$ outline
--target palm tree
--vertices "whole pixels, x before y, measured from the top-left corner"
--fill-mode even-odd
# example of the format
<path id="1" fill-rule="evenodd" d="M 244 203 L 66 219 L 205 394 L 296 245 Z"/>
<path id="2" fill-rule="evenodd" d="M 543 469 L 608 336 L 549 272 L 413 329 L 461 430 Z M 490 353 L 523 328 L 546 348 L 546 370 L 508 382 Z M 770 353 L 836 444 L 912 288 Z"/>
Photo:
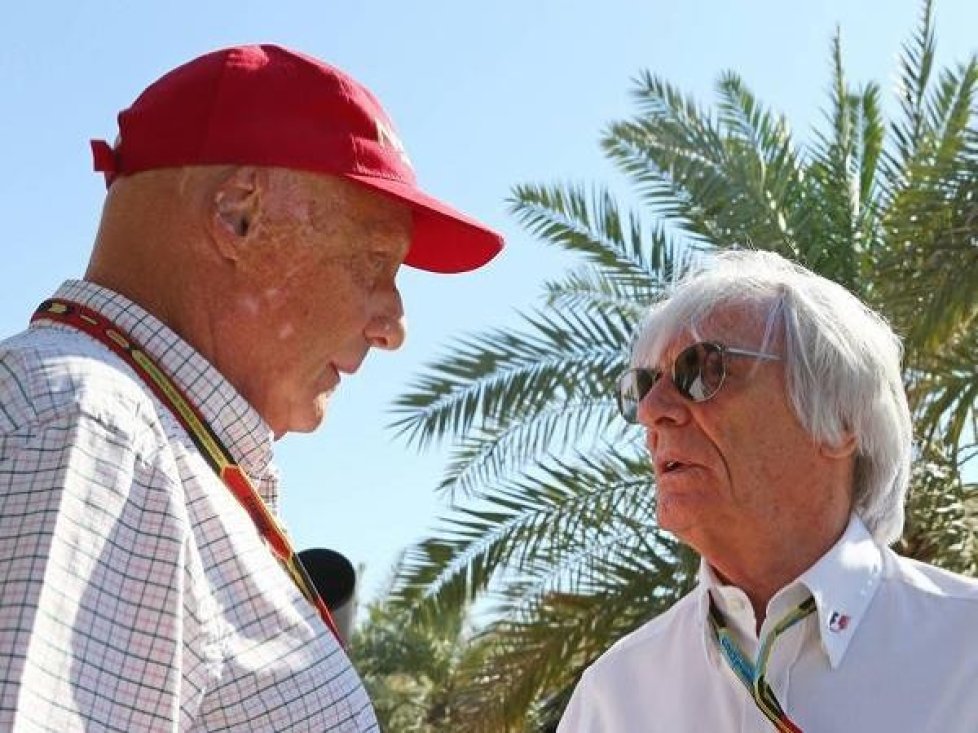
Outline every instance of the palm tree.
<path id="1" fill-rule="evenodd" d="M 466 338 L 422 375 L 399 401 L 396 428 L 421 449 L 438 440 L 453 439 L 453 453 L 440 488 L 452 502 L 452 514 L 437 534 L 411 549 L 401 567 L 392 598 L 424 620 L 458 616 L 476 601 L 485 622 L 455 667 L 452 730 L 545 730 L 552 727 L 581 670 L 618 638 L 673 604 L 692 584 L 697 559 L 656 526 L 654 481 L 639 431 L 620 422 L 611 397 L 613 380 L 626 364 L 630 337 L 640 311 L 703 251 L 744 246 L 776 250 L 843 284 L 889 316 L 908 340 L 906 379 L 919 425 L 920 451 L 901 551 L 966 573 L 978 570 L 974 507 L 978 487 L 962 480 L 962 468 L 975 455 L 978 334 L 978 138 L 975 121 L 976 60 L 935 72 L 932 3 L 925 0 L 917 29 L 902 50 L 898 118 L 886 125 L 876 83 L 854 88 L 845 78 L 839 34 L 832 41 L 833 82 L 824 128 L 806 145 L 792 137 L 786 120 L 761 104 L 734 72 L 719 76 L 716 107 L 706 109 L 664 80 L 646 72 L 635 81 L 636 117 L 612 124 L 603 135 L 602 149 L 634 185 L 640 206 L 627 209 L 604 187 L 525 185 L 515 187 L 510 210 L 533 236 L 581 258 L 582 266 L 545 285 L 545 301 L 518 332 L 498 330 Z"/>
<path id="2" fill-rule="evenodd" d="M 466 639 L 464 620 L 460 615 L 443 615 L 436 623 L 429 619 L 423 625 L 412 619 L 410 611 L 377 601 L 368 607 L 366 620 L 358 625 L 348 650 L 366 686 L 383 730 L 401 733 L 437 733 L 451 731 L 452 707 L 455 694 L 452 686 L 458 661 Z"/>

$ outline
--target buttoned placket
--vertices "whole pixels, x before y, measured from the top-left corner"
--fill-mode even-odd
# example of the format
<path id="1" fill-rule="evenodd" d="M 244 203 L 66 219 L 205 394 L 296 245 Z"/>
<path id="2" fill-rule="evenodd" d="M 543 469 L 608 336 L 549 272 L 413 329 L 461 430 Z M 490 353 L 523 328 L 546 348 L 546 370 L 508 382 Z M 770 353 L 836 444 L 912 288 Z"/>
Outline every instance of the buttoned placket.
<path id="1" fill-rule="evenodd" d="M 756 665 L 761 642 L 781 619 L 808 596 L 808 590 L 798 583 L 781 590 L 770 602 L 759 635 L 755 632 L 756 620 L 752 607 L 745 593 L 737 587 L 713 585 L 709 592 L 743 653 Z M 794 625 L 774 640 L 766 669 L 766 678 L 784 709 L 791 715 L 791 672 L 802 654 L 806 639 L 817 631 L 818 617 L 816 613 Z M 716 641 L 710 636 L 715 653 L 709 655 L 720 668 L 727 682 L 734 687 L 739 713 L 739 730 L 743 733 L 768 733 L 773 730 L 772 724 L 759 709 L 741 682 L 716 648 Z"/>
<path id="2" fill-rule="evenodd" d="M 818 616 L 815 612 L 781 634 L 773 643 L 766 671 L 766 677 L 777 698 L 787 714 L 797 722 L 797 716 L 793 714 L 791 682 L 793 671 L 805 647 L 805 640 L 817 632 Z M 761 630 L 761 637 L 765 638 L 783 617 L 809 596 L 807 589 L 799 584 L 795 584 L 777 593 L 768 606 L 768 612 Z M 759 727 L 754 730 L 760 731 L 772 731 L 772 724 L 755 708 Z"/>
<path id="3" fill-rule="evenodd" d="M 728 628 L 732 630 L 736 641 L 741 650 L 752 662 L 756 661 L 757 654 L 760 646 L 756 630 L 756 619 L 753 609 L 746 594 L 738 588 L 731 586 L 720 586 L 713 589 L 714 598 Z M 741 682 L 721 657 L 719 661 L 724 670 L 728 683 L 734 687 L 739 709 L 739 731 L 743 733 L 768 730 L 770 724 L 760 711 Z"/>

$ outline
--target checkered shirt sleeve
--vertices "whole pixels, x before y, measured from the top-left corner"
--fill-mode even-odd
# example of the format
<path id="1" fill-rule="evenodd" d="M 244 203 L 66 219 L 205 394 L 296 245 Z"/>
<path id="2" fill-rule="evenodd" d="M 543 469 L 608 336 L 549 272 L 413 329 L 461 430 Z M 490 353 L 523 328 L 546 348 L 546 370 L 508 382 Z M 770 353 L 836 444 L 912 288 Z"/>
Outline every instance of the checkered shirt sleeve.
<path id="1" fill-rule="evenodd" d="M 377 731 L 372 707 L 348 658 L 262 542 L 248 516 L 212 472 L 178 424 L 112 354 L 86 336 L 60 327 L 34 328 L 0 345 L 0 672 L 0 731 Z M 206 415 L 233 432 L 226 408 L 248 411 L 209 366 L 198 363 L 185 344 L 173 342 L 167 352 L 181 364 L 170 364 Z M 275 475 L 267 461 L 252 461 L 253 476 L 267 498 L 275 499 Z M 262 455 L 260 445 L 226 433 L 230 445 Z M 83 285 L 75 285 L 74 299 L 93 296 Z"/>

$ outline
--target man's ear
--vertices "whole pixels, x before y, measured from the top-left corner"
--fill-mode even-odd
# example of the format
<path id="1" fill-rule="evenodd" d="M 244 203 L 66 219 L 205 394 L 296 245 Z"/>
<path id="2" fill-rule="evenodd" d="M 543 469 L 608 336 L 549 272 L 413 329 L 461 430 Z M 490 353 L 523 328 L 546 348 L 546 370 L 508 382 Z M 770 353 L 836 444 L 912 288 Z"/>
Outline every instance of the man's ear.
<path id="1" fill-rule="evenodd" d="M 243 166 L 235 168 L 217 183 L 213 190 L 208 213 L 208 229 L 220 255 L 225 259 L 236 261 L 242 256 L 242 247 L 253 233 L 262 215 L 262 204 L 267 182 L 267 173 L 264 169 L 251 166 Z"/>
<path id="2" fill-rule="evenodd" d="M 823 442 L 819 444 L 819 449 L 822 455 L 828 458 L 837 459 L 843 459 L 849 457 L 856 451 L 857 445 L 856 437 L 852 432 L 847 430 L 842 437 L 837 443 L 833 444 Z"/>

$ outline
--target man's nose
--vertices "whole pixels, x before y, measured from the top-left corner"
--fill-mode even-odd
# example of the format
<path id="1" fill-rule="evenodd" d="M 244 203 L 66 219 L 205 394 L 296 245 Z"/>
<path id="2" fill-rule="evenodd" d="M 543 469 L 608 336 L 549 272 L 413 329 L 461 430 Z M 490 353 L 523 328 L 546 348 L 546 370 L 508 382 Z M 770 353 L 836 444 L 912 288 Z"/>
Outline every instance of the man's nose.
<path id="1" fill-rule="evenodd" d="M 665 374 L 653 385 L 642 399 L 638 406 L 637 417 L 639 423 L 652 433 L 658 427 L 666 425 L 680 425 L 689 419 L 689 402 L 680 395 L 670 375 Z"/>
<path id="2" fill-rule="evenodd" d="M 368 323 L 364 333 L 371 347 L 389 350 L 396 350 L 402 346 L 406 336 L 406 327 L 403 306 L 399 292 L 395 290 L 385 301 Z"/>

